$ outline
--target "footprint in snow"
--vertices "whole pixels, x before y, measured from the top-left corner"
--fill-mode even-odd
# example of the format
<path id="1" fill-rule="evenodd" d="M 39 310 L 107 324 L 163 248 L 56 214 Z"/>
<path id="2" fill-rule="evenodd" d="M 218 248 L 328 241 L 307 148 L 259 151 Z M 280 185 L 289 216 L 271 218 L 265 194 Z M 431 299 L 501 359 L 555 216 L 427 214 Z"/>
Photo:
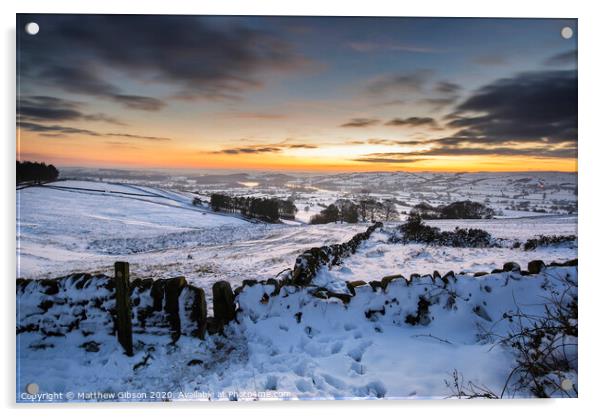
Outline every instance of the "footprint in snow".
<path id="1" fill-rule="evenodd" d="M 344 326 L 344 330 L 347 331 L 355 330 L 358 327 L 354 324 L 350 323 L 346 323 Z"/>
<path id="2" fill-rule="evenodd" d="M 331 375 L 327 374 L 322 374 L 322 376 L 326 382 L 326 383 L 335 388 L 341 390 L 345 389 L 348 385 L 343 381 Z"/>
<path id="3" fill-rule="evenodd" d="M 371 382 L 366 385 L 361 387 L 357 387 L 353 390 L 355 395 L 359 397 L 369 397 L 384 398 L 386 394 L 387 390 L 384 384 L 380 381 L 376 380 Z"/>
<path id="4" fill-rule="evenodd" d="M 368 347 L 373 343 L 371 342 L 364 342 L 352 349 L 347 352 L 347 355 L 357 362 L 361 362 L 363 356 Z"/>
<path id="5" fill-rule="evenodd" d="M 364 365 L 359 362 L 352 362 L 351 366 L 350 367 L 351 374 L 364 375 L 366 371 L 366 369 L 365 365 Z"/>
<path id="6" fill-rule="evenodd" d="M 337 342 L 333 344 L 331 348 L 331 352 L 332 354 L 336 354 L 340 352 L 342 350 L 343 344 L 341 341 L 337 341 Z"/>

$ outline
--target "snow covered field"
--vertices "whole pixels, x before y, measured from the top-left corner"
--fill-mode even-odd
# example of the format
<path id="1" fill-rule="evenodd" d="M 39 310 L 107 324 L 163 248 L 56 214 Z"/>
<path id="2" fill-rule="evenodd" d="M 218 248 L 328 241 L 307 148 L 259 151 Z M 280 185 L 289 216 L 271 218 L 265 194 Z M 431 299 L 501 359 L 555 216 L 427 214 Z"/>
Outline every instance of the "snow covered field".
<path id="1" fill-rule="evenodd" d="M 237 217 L 213 212 L 192 205 L 192 196 L 185 193 L 113 184 L 76 181 L 60 181 L 57 187 L 31 187 L 18 191 L 17 206 L 17 219 L 19 239 L 17 250 L 18 264 L 17 277 L 42 278 L 55 277 L 75 272 L 97 272 L 111 274 L 114 261 L 127 260 L 132 266 L 132 276 L 159 278 L 184 275 L 190 281 L 208 289 L 216 280 L 225 279 L 237 284 L 248 278 L 266 279 L 291 266 L 298 254 L 309 247 L 335 243 L 346 240 L 359 231 L 365 229 L 366 225 L 277 225 L 252 223 Z M 116 193 L 136 193 L 136 196 Z M 107 191 L 99 193 L 89 189 Z"/>
<path id="2" fill-rule="evenodd" d="M 126 260 L 130 263 L 133 278 L 160 278 L 184 276 L 192 283 L 206 289 L 220 279 L 239 285 L 244 279 L 267 279 L 292 266 L 297 256 L 308 248 L 342 242 L 366 228 L 366 224 L 342 224 L 308 225 L 309 217 L 344 194 L 326 190 L 297 195 L 298 221 L 281 224 L 252 223 L 237 216 L 213 212 L 206 206 L 194 206 L 191 199 L 198 195 L 191 192 L 136 184 L 73 180 L 67 180 L 40 187 L 30 187 L 17 191 L 18 259 L 18 278 L 50 278 L 78 272 L 103 273 L 111 276 L 114 262 Z M 499 248 L 453 248 L 419 245 L 389 245 L 385 234 L 375 234 L 356 255 L 330 271 L 323 271 L 320 279 L 329 280 L 331 276 L 352 281 L 358 279 L 369 280 L 392 274 L 430 273 L 434 271 L 477 272 L 494 269 L 507 261 L 515 261 L 524 266 L 529 260 L 561 261 L 576 258 L 576 247 L 542 247 L 530 252 L 512 248 L 509 244 Z M 475 227 L 486 230 L 495 238 L 521 242 L 539 235 L 577 235 L 577 215 L 543 214 L 524 212 L 528 216 L 516 218 L 514 212 L 505 217 L 486 220 L 440 220 L 427 222 L 444 230 L 450 230 L 456 227 Z M 350 181 L 348 187 L 374 180 L 386 186 L 389 175 L 347 175 L 343 179 Z M 498 188 L 477 179 L 469 182 L 485 184 L 477 193 L 498 192 L 500 179 L 494 183 Z M 277 195 L 285 197 L 285 191 L 280 187 L 273 187 Z M 556 182 L 566 181 L 563 173 Z M 339 184 L 330 177 L 329 184 Z M 397 223 L 387 225 L 391 230 Z M 270 195 L 262 192 L 256 195 Z"/>
<path id="3" fill-rule="evenodd" d="M 310 247 L 341 242 L 363 229 L 366 225 L 306 225 L 310 217 L 349 191 L 325 190 L 297 193 L 298 221 L 277 225 L 251 223 L 235 216 L 216 213 L 207 208 L 192 205 L 193 192 L 132 184 L 69 180 L 42 187 L 32 187 L 17 191 L 18 259 L 18 276 L 28 278 L 53 277 L 79 271 L 109 273 L 114 262 L 125 258 L 131 263 L 134 276 L 159 277 L 182 275 L 202 285 L 205 280 L 209 286 L 217 278 L 241 283 L 241 275 L 251 272 L 256 278 L 265 279 L 290 266 L 300 252 Z M 496 238 L 523 240 L 539 235 L 576 234 L 577 215 L 543 214 L 524 211 L 519 219 L 516 212 L 506 212 L 502 218 L 490 220 L 436 221 L 428 222 L 447 231 L 456 227 L 477 227 L 488 231 Z M 503 189 L 519 192 L 513 184 L 538 188 L 547 179 L 549 186 L 548 195 L 574 200 L 574 195 L 565 190 L 570 186 L 571 173 L 523 181 L 520 174 L 508 174 L 511 178 L 490 178 L 491 174 L 467 178 L 459 174 L 451 176 L 444 184 L 453 184 L 452 194 L 467 188 L 472 191 L 456 197 L 480 195 L 491 200 Z M 347 174 L 325 178 L 310 178 L 311 182 L 322 186 L 357 187 L 372 183 L 391 188 L 393 180 L 400 181 L 400 173 L 387 174 Z M 412 186 L 412 190 L 428 188 L 432 193 L 422 192 L 429 203 L 436 204 L 442 180 L 440 174 L 403 176 L 405 182 L 399 182 L 400 190 Z M 440 269 L 451 268 L 472 270 L 475 259 L 483 259 L 483 251 L 454 249 L 453 252 L 463 252 L 461 258 L 444 252 L 432 257 Z M 278 186 L 269 194 L 254 187 L 242 187 L 249 194 L 286 196 L 286 187 Z M 513 256 L 513 252 L 509 250 L 488 250 L 487 258 L 494 260 Z M 395 250 L 394 256 L 411 256 L 417 248 L 410 246 Z M 565 258 L 562 251 L 552 251 L 545 256 Z M 380 264 L 390 264 L 386 259 L 380 259 Z M 534 255 L 517 252 L 517 256 Z M 397 206 L 402 213 L 407 207 Z"/>
<path id="4" fill-rule="evenodd" d="M 424 326 L 409 326 L 402 319 L 415 308 L 422 287 L 405 288 L 399 284 L 374 294 L 368 285 L 347 305 L 333 299 L 319 300 L 304 290 L 288 290 L 266 303 L 258 301 L 272 290 L 260 285 L 245 290 L 239 299 L 239 323 L 229 326 L 225 336 L 215 335 L 203 341 L 184 336 L 174 346 L 154 335 L 138 335 L 139 348 L 133 358 L 125 357 L 113 336 L 101 339 L 98 353 L 80 349 L 87 336 L 72 332 L 63 337 L 42 337 L 34 333 L 18 334 L 19 382 L 44 381 L 46 390 L 64 391 L 155 391 L 210 393 L 211 399 L 220 399 L 219 392 L 237 392 L 240 399 L 256 399 L 258 395 L 280 395 L 284 398 L 437 398 L 451 395 L 444 382 L 456 368 L 468 379 L 499 393 L 514 359 L 510 353 L 492 341 L 479 340 L 477 325 L 487 324 L 473 310 L 476 305 L 485 306 L 493 323 L 514 306 L 513 295 L 520 295 L 518 302 L 533 306 L 545 296 L 541 289 L 542 280 L 551 280 L 549 273 L 533 278 L 509 277 L 508 272 L 473 278 L 472 273 L 489 272 L 512 260 L 526 270 L 528 262 L 539 258 L 548 264 L 577 258 L 577 242 L 523 250 L 522 243 L 540 235 L 577 235 L 576 175 L 544 172 L 535 178 L 520 174 L 436 174 L 380 173 L 372 174 L 346 174 L 302 179 L 246 175 L 244 183 L 226 185 L 183 182 L 139 183 L 71 180 L 17 190 L 18 278 L 50 278 L 81 272 L 113 275 L 114 261 L 129 261 L 132 278 L 161 278 L 184 276 L 191 283 L 206 290 L 211 308 L 211 285 L 221 279 L 238 286 L 245 279 L 265 280 L 294 265 L 297 255 L 312 247 L 341 243 L 367 228 L 368 223 L 308 225 L 309 217 L 339 198 L 349 198 L 368 186 L 374 198 L 395 198 L 400 213 L 422 200 L 436 205 L 467 198 L 488 203 L 499 212 L 494 220 L 440 220 L 427 222 L 446 231 L 463 226 L 483 229 L 504 243 L 494 248 L 458 248 L 389 242 L 390 232 L 403 221 L 387 223 L 339 265 L 321 269 L 312 284 L 337 289 L 345 288 L 345 281 L 370 281 L 397 274 L 468 273 L 459 279 L 456 290 L 461 295 L 457 310 L 450 311 L 440 304 L 433 308 L 433 320 Z M 241 195 L 288 197 L 294 191 L 298 210 L 297 220 L 276 224 L 253 223 L 238 216 L 213 212 L 206 206 L 193 206 L 197 190 L 224 190 Z M 567 274 L 576 281 L 576 268 L 556 268 L 552 275 Z M 368 318 L 365 311 L 384 309 L 388 312 Z M 35 348 L 47 342 L 53 347 Z"/>

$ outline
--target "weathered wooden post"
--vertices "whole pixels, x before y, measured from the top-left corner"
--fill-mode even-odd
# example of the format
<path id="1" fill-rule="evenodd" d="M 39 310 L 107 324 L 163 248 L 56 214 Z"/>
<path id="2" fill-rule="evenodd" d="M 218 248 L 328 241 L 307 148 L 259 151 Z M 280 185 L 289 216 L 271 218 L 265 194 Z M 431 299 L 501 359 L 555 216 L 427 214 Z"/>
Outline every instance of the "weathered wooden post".
<path id="1" fill-rule="evenodd" d="M 117 323 L 117 334 L 119 342 L 125 350 L 126 355 L 133 356 L 132 323 L 129 284 L 129 263 L 125 262 L 115 262 L 115 293 L 116 301 Z"/>

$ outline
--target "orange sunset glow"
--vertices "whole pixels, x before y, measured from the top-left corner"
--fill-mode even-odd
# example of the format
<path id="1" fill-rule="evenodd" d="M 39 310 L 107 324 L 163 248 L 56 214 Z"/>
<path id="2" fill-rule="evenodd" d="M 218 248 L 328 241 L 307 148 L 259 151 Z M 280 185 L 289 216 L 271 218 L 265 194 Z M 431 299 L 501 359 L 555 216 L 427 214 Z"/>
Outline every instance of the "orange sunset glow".
<path id="1" fill-rule="evenodd" d="M 101 16 L 90 16 L 83 35 L 69 40 L 70 27 L 76 24 L 66 16 L 54 20 L 42 15 L 43 33 L 23 38 L 19 77 L 17 159 L 44 161 L 58 166 L 313 171 L 576 171 L 576 39 L 568 41 L 556 36 L 562 20 L 527 22 L 509 20 L 484 22 L 483 33 L 497 33 L 486 46 L 459 19 L 448 19 L 433 32 L 428 19 L 338 21 L 330 26 L 325 19 L 241 17 L 237 18 L 189 17 L 184 20 L 192 36 L 162 40 L 161 46 L 141 39 L 129 39 L 130 31 L 148 32 L 153 24 L 168 25 L 170 19 L 156 20 L 147 16 L 106 20 Z M 131 54 L 115 51 L 113 45 L 102 37 L 106 34 L 123 42 L 122 49 L 135 51 Z M 542 45 L 534 49 L 520 40 L 523 29 Z M 245 38 L 232 35 L 243 28 L 251 34 Z M 486 59 L 492 49 L 498 51 L 499 60 Z"/>

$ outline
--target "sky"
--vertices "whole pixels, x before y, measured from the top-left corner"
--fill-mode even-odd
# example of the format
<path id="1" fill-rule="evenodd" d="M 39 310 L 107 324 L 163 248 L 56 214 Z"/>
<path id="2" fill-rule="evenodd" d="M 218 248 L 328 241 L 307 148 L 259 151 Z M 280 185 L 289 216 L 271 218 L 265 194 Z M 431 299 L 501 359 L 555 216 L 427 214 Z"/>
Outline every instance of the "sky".
<path id="1" fill-rule="evenodd" d="M 577 21 L 573 19 L 511 19 L 209 16 L 78 15 L 19 15 L 17 19 L 17 159 L 49 162 L 59 166 L 99 167 L 310 171 L 577 171 Z M 37 22 L 41 30 L 34 36 L 23 30 L 28 22 Z M 561 30 L 568 25 L 575 34 L 570 40 L 561 37 Z"/>

